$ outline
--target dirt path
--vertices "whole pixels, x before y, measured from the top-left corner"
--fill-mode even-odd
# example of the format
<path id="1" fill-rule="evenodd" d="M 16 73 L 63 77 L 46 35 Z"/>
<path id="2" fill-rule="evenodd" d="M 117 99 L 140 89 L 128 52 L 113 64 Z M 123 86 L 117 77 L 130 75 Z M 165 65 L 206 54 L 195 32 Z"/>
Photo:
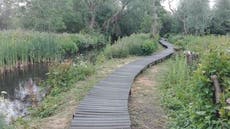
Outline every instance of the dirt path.
<path id="1" fill-rule="evenodd" d="M 161 64 L 152 67 L 148 69 L 143 73 L 137 77 L 132 87 L 132 95 L 130 96 L 129 103 L 129 109 L 132 125 L 132 129 L 165 129 L 167 117 L 165 115 L 161 106 L 160 105 L 160 99 L 158 87 L 159 86 L 156 78 L 160 70 L 164 68 Z"/>

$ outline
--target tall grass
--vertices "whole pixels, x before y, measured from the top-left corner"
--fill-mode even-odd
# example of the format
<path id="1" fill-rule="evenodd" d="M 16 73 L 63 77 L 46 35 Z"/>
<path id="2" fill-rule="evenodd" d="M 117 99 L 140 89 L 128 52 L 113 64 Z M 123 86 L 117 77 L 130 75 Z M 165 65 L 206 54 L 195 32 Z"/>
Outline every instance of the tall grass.
<path id="1" fill-rule="evenodd" d="M 87 49 L 87 47 L 91 47 L 92 46 L 94 48 L 98 46 L 102 45 L 106 43 L 106 41 L 104 37 L 100 35 L 93 36 L 85 34 L 59 34 L 39 32 L 29 31 L 13 30 L 15 31 L 1 31 L 0 34 L 0 67 L 11 67 L 15 66 L 19 64 L 32 63 L 40 62 L 55 61 L 61 60 L 64 56 L 69 56 L 75 54 L 79 51 L 79 47 L 81 49 Z"/>
<path id="2" fill-rule="evenodd" d="M 132 34 L 131 36 L 125 37 L 116 41 L 113 45 L 109 46 L 106 47 L 104 51 L 104 55 L 108 58 L 122 58 L 126 57 L 130 55 L 138 55 L 136 56 L 144 55 L 148 55 L 154 52 L 157 48 L 157 44 L 155 40 L 150 38 L 150 34 Z"/>
<path id="3" fill-rule="evenodd" d="M 190 103 L 194 101 L 193 92 L 192 93 L 191 82 L 191 75 L 189 74 L 189 70 L 187 66 L 186 67 L 186 62 L 183 56 L 177 56 L 172 59 L 166 64 L 167 68 L 163 73 L 163 77 L 161 81 L 162 82 L 161 87 L 161 93 L 163 97 L 161 98 L 164 106 L 167 110 L 169 117 L 169 127 L 167 128 L 173 129 L 177 128 L 178 129 L 186 129 L 188 124 L 192 123 L 191 122 L 189 118 L 190 117 L 189 110 Z"/>
<path id="4" fill-rule="evenodd" d="M 209 36 L 197 36 L 189 35 L 185 36 L 179 35 L 172 35 L 169 37 L 169 41 L 179 46 L 183 47 L 183 49 L 188 50 L 194 51 L 198 52 L 203 55 L 206 51 L 207 53 L 211 47 L 216 46 L 220 47 L 221 49 L 225 49 L 230 47 L 230 37 L 229 35 L 223 36 L 207 35 Z"/>
<path id="5" fill-rule="evenodd" d="M 162 85 L 163 103 L 167 110 L 170 117 L 169 128 L 176 129 L 226 129 L 230 127 L 229 118 L 230 120 L 230 111 L 225 108 L 229 106 L 226 101 L 230 96 L 229 90 L 230 88 L 230 81 L 229 83 L 230 75 L 230 37 L 226 36 L 205 36 L 201 37 L 189 36 L 178 36 L 173 39 L 176 44 L 183 47 L 185 49 L 193 51 L 199 53 L 199 61 L 194 70 L 190 67 L 186 65 L 184 56 L 178 56 L 167 64 L 168 69 L 164 76 L 164 80 Z M 216 104 L 214 100 L 214 88 L 213 83 L 210 77 L 212 75 L 217 75 L 222 90 L 221 97 L 221 103 Z"/>

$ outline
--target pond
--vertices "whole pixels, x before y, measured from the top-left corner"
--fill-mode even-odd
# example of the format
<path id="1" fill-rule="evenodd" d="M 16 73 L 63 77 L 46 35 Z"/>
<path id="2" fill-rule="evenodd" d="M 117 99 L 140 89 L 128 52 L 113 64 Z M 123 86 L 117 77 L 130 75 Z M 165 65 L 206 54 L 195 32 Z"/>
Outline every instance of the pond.
<path id="1" fill-rule="evenodd" d="M 0 90 L 1 94 L 0 101 L 0 114 L 4 115 L 5 117 L 6 122 L 9 123 L 13 121 L 19 117 L 23 117 L 27 115 L 28 115 L 28 107 L 32 107 L 37 106 L 38 102 L 39 102 L 45 97 L 46 93 L 47 90 L 45 90 L 39 87 L 39 83 L 47 78 L 46 74 L 48 71 L 48 64 L 33 64 L 23 68 L 14 70 L 15 71 L 7 72 L 3 73 L 0 78 Z"/>

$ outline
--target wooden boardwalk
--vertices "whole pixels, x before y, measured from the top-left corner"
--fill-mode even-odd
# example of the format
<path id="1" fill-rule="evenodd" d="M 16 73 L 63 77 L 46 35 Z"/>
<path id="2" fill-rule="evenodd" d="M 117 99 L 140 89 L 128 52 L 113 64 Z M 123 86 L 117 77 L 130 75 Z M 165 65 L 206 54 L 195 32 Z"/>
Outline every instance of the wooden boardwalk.
<path id="1" fill-rule="evenodd" d="M 98 83 L 94 87 L 88 94 L 81 102 L 77 109 L 72 121 L 70 129 L 131 129 L 131 124 L 128 109 L 128 103 L 129 93 L 133 82 L 136 76 L 142 71 L 148 67 L 157 63 L 160 62 L 174 53 L 173 46 L 164 40 L 160 40 L 160 44 L 162 44 L 166 49 L 160 52 L 150 56 L 144 57 L 140 59 L 126 65 L 116 70 L 106 78 Z"/>

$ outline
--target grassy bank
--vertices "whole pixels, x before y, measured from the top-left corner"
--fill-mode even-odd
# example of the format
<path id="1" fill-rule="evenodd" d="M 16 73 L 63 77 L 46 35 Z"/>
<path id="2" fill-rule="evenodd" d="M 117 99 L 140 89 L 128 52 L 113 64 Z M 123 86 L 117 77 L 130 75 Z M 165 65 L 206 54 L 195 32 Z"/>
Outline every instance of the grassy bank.
<path id="1" fill-rule="evenodd" d="M 225 36 L 207 36 L 201 37 L 189 36 L 184 37 L 180 37 L 179 40 L 174 40 L 176 44 L 181 46 L 186 49 L 199 53 L 199 61 L 191 67 L 192 66 L 187 65 L 185 57 L 183 54 L 179 54 L 168 62 L 167 66 L 168 68 L 163 75 L 164 75 L 162 82 L 162 93 L 163 97 L 162 101 L 164 105 L 168 112 L 169 118 L 170 116 L 169 128 L 176 129 L 208 129 L 227 129 L 230 125 L 229 121 L 230 115 L 229 117 L 230 112 L 228 109 L 229 105 L 228 105 L 226 100 L 230 97 L 229 91 L 230 85 L 229 81 L 230 77 L 230 53 L 229 51 L 230 41 L 229 37 Z M 215 98 L 213 82 L 211 78 L 212 75 L 217 75 L 218 80 L 220 84 L 221 89 L 220 103 L 214 102 Z"/>

